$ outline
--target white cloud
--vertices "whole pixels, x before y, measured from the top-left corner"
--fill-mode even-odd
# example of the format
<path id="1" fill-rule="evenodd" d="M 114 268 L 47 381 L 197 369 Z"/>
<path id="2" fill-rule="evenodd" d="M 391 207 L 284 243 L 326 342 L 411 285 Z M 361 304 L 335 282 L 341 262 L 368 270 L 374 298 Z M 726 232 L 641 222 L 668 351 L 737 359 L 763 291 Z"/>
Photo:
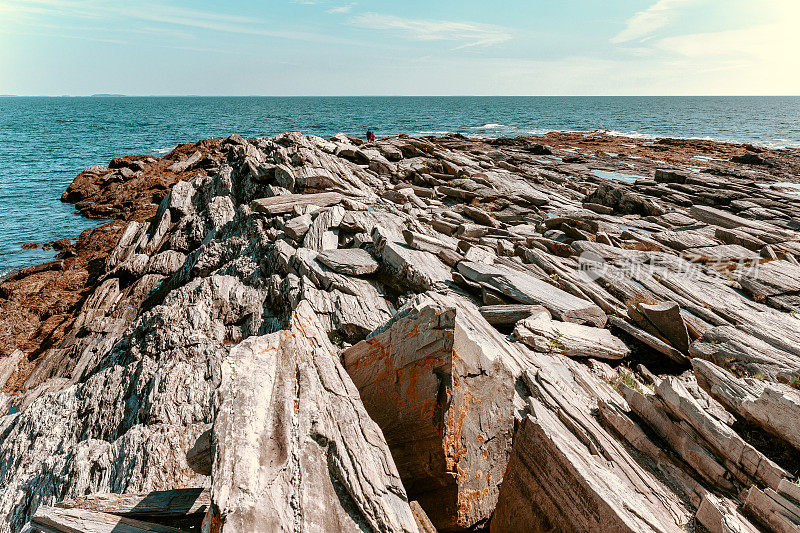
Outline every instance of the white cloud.
<path id="1" fill-rule="evenodd" d="M 352 10 L 358 3 L 354 2 L 352 3 L 332 8 L 327 10 L 327 13 L 334 14 L 342 14 L 351 12 Z"/>
<path id="2" fill-rule="evenodd" d="M 16 21 L 32 26 L 44 26 L 36 15 L 47 15 L 60 17 L 65 15 L 85 19 L 92 19 L 100 21 L 105 17 L 123 17 L 128 20 L 133 19 L 148 22 L 235 34 L 241 34 L 309 42 L 341 44 L 361 46 L 365 44 L 350 39 L 298 30 L 288 29 L 273 29 L 266 21 L 247 16 L 233 15 L 167 5 L 156 2 L 107 3 L 101 0 L 0 0 L 0 14 L 10 13 L 16 16 Z M 93 30 L 100 31 L 107 28 L 108 24 L 104 23 L 103 27 Z M 311 0 L 303 0 L 308 4 Z"/>
<path id="3" fill-rule="evenodd" d="M 675 9 L 694 0 L 658 0 L 657 2 L 645 10 L 638 12 L 626 22 L 626 27 L 619 33 L 611 39 L 611 43 L 622 43 L 644 38 L 649 36 L 666 25 L 671 21 Z"/>
<path id="4" fill-rule="evenodd" d="M 378 30 L 394 30 L 405 34 L 411 39 L 421 41 L 455 41 L 463 43 L 456 48 L 495 45 L 511 40 L 513 36 L 509 29 L 498 26 L 477 23 L 440 20 L 411 19 L 374 13 L 368 13 L 355 17 L 352 21 L 355 25 Z"/>

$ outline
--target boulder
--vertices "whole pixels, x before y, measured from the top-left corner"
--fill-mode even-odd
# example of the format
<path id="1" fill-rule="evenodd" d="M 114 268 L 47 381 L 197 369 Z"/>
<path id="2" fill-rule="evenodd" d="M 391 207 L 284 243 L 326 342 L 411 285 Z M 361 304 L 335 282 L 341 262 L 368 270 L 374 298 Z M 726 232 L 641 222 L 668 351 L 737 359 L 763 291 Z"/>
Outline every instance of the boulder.
<path id="1" fill-rule="evenodd" d="M 584 199 L 584 202 L 598 204 L 613 208 L 614 210 L 624 214 L 638 214 L 644 216 L 655 216 L 662 215 L 667 211 L 653 200 L 640 195 L 629 190 L 623 187 L 604 183 L 599 186 L 595 191 Z"/>
<path id="2" fill-rule="evenodd" d="M 308 231 L 313 221 L 313 220 L 310 214 L 304 214 L 290 219 L 284 226 L 284 230 L 288 236 L 297 242 L 301 242 Z"/>
<path id="3" fill-rule="evenodd" d="M 514 364 L 503 351 L 501 336 L 475 312 L 454 299 L 428 294 L 416 298 L 397 313 L 388 324 L 342 354 L 345 367 L 358 388 L 370 416 L 381 426 L 410 497 L 417 499 L 439 531 L 467 531 L 485 526 L 493 512 L 510 449 L 514 423 L 514 379 L 509 367 Z"/>
<path id="4" fill-rule="evenodd" d="M 221 384 L 216 396 L 216 417 L 213 428 L 214 458 L 211 479 L 211 502 L 207 519 L 212 533 L 223 531 L 347 531 L 414 532 L 418 530 L 396 468 L 380 430 L 365 411 L 355 387 L 340 365 L 339 359 L 308 303 L 301 303 L 292 316 L 290 328 L 264 337 L 253 337 L 234 347 L 222 364 Z"/>

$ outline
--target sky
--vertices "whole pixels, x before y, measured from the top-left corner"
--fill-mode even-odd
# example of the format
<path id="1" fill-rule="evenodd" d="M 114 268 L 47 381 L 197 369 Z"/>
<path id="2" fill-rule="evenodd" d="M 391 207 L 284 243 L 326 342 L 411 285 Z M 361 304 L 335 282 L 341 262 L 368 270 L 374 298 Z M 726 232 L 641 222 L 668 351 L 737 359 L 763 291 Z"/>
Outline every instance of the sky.
<path id="1" fill-rule="evenodd" d="M 47 95 L 113 93 L 133 95 L 760 95 L 800 95 L 800 0 L 427 0 L 219 0 L 0 0 L 0 94 Z"/>

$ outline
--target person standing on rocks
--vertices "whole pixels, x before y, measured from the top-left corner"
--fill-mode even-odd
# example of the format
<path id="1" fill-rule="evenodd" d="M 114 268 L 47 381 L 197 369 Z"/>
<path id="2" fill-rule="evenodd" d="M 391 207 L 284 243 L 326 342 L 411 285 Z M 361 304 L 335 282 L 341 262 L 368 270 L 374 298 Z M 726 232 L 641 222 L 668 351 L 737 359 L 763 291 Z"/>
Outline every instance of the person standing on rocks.
<path id="1" fill-rule="evenodd" d="M 375 140 L 375 136 L 374 132 L 370 129 L 368 129 L 367 132 L 367 141 L 370 142 L 374 142 Z"/>

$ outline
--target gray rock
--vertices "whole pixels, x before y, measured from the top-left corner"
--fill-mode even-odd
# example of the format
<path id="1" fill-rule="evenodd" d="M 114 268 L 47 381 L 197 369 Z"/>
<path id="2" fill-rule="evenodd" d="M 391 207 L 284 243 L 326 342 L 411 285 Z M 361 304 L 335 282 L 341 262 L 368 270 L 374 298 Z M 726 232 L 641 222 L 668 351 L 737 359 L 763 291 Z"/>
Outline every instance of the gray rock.
<path id="1" fill-rule="evenodd" d="M 298 242 L 301 241 L 308 231 L 313 221 L 312 217 L 308 213 L 291 219 L 285 224 L 283 229 L 289 237 Z"/>
<path id="2" fill-rule="evenodd" d="M 378 269 L 379 264 L 367 251 L 357 248 L 352 249 L 346 249 L 328 250 L 321 253 L 317 256 L 318 260 L 336 272 L 342 274 L 359 276 L 373 273 Z"/>
<path id="3" fill-rule="evenodd" d="M 284 195 L 267 198 L 258 199 L 251 202 L 251 208 L 256 212 L 272 215 L 287 213 L 291 212 L 297 205 L 301 207 L 312 205 L 323 207 L 334 205 L 341 202 L 342 196 L 337 193 L 319 193 L 317 194 L 300 194 Z"/>

